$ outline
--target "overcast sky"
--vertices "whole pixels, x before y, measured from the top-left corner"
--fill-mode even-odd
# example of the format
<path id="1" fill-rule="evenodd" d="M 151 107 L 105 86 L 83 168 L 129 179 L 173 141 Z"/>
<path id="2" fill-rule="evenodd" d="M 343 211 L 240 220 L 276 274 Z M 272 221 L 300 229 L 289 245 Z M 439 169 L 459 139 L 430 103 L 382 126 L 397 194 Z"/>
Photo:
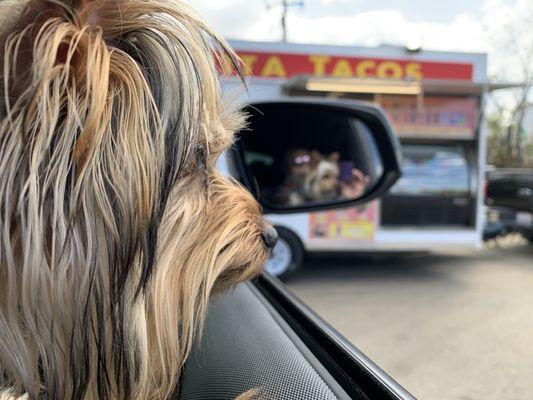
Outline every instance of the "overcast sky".
<path id="1" fill-rule="evenodd" d="M 288 21 L 290 41 L 304 43 L 375 45 L 383 43 L 404 45 L 410 40 L 420 39 L 426 49 L 489 52 L 489 67 L 492 75 L 497 74 L 506 80 L 516 76 L 499 39 L 505 35 L 505 24 L 524 14 L 524 10 L 532 8 L 533 0 L 448 0 L 444 1 L 426 0 L 306 0 L 303 8 L 295 7 L 291 9 Z M 268 41 L 275 41 L 281 38 L 279 0 L 188 0 L 213 26 L 227 38 Z M 527 21 L 528 29 L 533 33 L 533 21 Z"/>

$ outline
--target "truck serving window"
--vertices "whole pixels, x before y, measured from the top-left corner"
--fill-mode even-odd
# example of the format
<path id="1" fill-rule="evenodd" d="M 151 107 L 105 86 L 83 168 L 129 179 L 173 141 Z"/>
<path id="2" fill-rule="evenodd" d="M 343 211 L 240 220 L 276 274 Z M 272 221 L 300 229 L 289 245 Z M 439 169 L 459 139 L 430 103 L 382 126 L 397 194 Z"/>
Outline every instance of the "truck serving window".
<path id="1" fill-rule="evenodd" d="M 470 169 L 463 146 L 458 145 L 402 144 L 403 160 L 403 176 L 383 200 L 381 209 L 382 225 L 387 226 L 413 226 L 422 227 L 445 226 L 473 226 L 474 202 L 471 195 Z"/>
<path id="2" fill-rule="evenodd" d="M 391 194 L 416 195 L 430 195 L 434 196 L 447 195 L 459 195 L 466 196 L 469 192 L 469 168 L 463 150 L 460 146 L 440 145 L 407 145 L 402 145 L 403 161 L 403 176 L 391 190 Z"/>

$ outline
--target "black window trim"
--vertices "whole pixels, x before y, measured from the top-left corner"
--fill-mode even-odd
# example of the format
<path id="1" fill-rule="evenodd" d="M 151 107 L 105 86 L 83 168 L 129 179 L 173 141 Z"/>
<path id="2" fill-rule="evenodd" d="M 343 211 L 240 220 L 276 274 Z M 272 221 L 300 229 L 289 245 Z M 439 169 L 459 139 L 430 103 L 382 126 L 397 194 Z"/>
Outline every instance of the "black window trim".
<path id="1" fill-rule="evenodd" d="M 360 398 L 360 389 L 369 399 L 416 400 L 413 396 L 365 355 L 289 291 L 284 286 L 280 281 L 266 272 L 253 283 L 273 307 L 283 318 L 316 357 L 347 393 L 355 398 Z"/>

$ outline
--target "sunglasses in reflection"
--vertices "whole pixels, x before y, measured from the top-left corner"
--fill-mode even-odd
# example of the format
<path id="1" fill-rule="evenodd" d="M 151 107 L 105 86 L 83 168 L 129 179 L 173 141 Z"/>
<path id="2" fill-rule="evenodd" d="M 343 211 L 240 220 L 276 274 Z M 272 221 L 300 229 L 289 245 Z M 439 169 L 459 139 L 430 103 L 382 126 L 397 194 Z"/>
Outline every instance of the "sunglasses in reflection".
<path id="1" fill-rule="evenodd" d="M 291 164 L 295 166 L 299 165 L 303 165 L 308 163 L 311 161 L 311 157 L 308 155 L 301 155 L 299 156 L 293 157 L 291 160 Z"/>

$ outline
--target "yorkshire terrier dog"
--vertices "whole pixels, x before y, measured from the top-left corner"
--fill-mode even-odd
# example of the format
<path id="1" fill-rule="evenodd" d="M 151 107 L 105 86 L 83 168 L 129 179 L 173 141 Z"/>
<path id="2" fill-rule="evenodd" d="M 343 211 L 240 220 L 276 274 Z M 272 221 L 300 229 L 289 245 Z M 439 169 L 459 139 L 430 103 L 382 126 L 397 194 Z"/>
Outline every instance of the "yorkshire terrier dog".
<path id="1" fill-rule="evenodd" d="M 307 197 L 310 201 L 320 201 L 337 199 L 340 195 L 339 176 L 340 173 L 339 164 L 340 153 L 334 152 L 327 156 L 324 156 L 317 151 L 313 151 L 311 154 L 311 168 L 305 179 L 305 189 Z"/>
<path id="2" fill-rule="evenodd" d="M 240 113 L 228 110 L 222 99 L 217 74 L 229 61 L 231 70 L 240 71 L 242 65 L 223 39 L 213 32 L 193 10 L 179 0 L 0 0 L 0 363 L 0 395 L 33 399 L 165 399 L 175 391 L 180 370 L 201 330 L 210 296 L 259 273 L 275 241 L 273 229 L 262 220 L 260 207 L 245 189 L 221 176 L 215 169 L 216 158 L 233 142 L 233 132 L 245 122 Z"/>

